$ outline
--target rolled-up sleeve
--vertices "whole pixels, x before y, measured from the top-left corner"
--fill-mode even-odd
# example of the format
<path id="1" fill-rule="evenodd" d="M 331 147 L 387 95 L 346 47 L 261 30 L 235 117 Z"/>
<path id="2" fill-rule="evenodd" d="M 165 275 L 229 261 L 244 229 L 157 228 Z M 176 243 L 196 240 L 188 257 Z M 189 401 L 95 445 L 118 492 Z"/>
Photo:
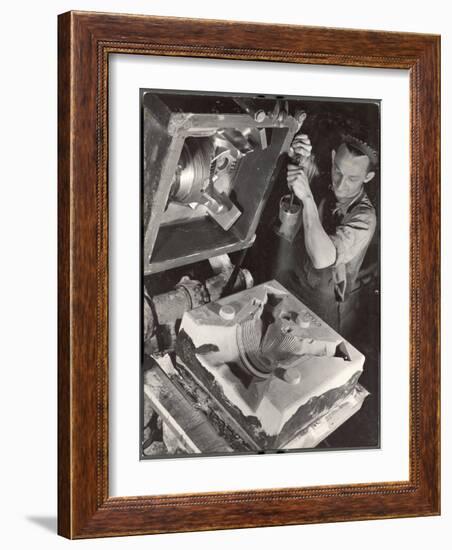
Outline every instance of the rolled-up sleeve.
<path id="1" fill-rule="evenodd" d="M 352 209 L 350 213 L 346 214 L 341 224 L 337 226 L 334 234 L 330 237 L 336 249 L 336 258 L 334 266 L 345 264 L 351 261 L 363 251 L 367 247 L 371 240 L 375 231 L 376 225 L 376 216 L 374 208 L 369 204 L 360 204 Z"/>

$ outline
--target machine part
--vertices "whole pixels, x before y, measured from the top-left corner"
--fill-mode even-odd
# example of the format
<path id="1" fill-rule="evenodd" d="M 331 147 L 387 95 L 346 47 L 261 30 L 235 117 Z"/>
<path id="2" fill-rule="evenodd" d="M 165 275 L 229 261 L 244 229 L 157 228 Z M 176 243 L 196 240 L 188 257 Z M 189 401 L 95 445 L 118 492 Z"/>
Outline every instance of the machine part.
<path id="1" fill-rule="evenodd" d="M 272 367 L 272 365 L 261 360 L 259 351 L 262 334 L 262 324 L 260 320 L 256 323 L 252 319 L 236 326 L 236 334 L 237 346 L 239 354 L 239 361 L 242 368 L 257 379 L 265 379 L 269 377 L 276 366 Z"/>
<path id="2" fill-rule="evenodd" d="M 214 273 L 214 274 L 218 274 L 223 271 L 232 270 L 233 269 L 233 265 L 230 258 L 228 254 L 222 254 L 224 255 L 214 256 L 208 259 L 209 263 Z"/>
<path id="3" fill-rule="evenodd" d="M 280 122 L 283 118 L 281 117 L 280 119 L 281 106 L 281 102 L 278 100 L 277 100 L 272 111 L 269 116 L 274 120 L 280 120 Z"/>
<path id="4" fill-rule="evenodd" d="M 212 141 L 208 138 L 189 138 L 185 140 L 177 167 L 174 176 L 169 198 L 171 200 L 186 204 L 198 201 L 203 191 L 208 187 L 210 178 L 210 165 L 214 150 Z"/>
<path id="5" fill-rule="evenodd" d="M 260 318 L 249 319 L 237 327 L 237 342 L 241 363 L 250 373 L 258 378 L 269 378 L 277 368 L 285 371 L 298 362 L 300 356 L 309 355 L 320 357 L 336 357 L 337 344 L 309 338 L 306 332 L 297 330 L 294 322 L 281 319 L 276 319 L 267 326 L 263 320 L 263 310 Z M 294 377 L 290 376 L 290 383 L 294 383 Z M 286 380 L 284 374 L 282 379 Z"/>
<path id="6" fill-rule="evenodd" d="M 299 327 L 306 329 L 309 328 L 310 324 L 310 320 L 308 316 L 306 315 L 298 315 L 295 320 L 295 321 Z"/>
<path id="7" fill-rule="evenodd" d="M 177 366 L 195 378 L 201 387 L 206 389 L 240 424 L 261 448 L 280 448 L 314 420 L 329 410 L 344 396 L 353 390 L 363 369 L 365 357 L 333 330 L 276 281 L 271 281 L 187 312 L 182 319 L 175 350 Z M 230 306 L 236 312 L 234 319 L 225 319 L 220 313 L 225 306 Z M 309 328 L 304 329 L 297 324 L 296 319 L 312 317 Z"/>
<path id="8" fill-rule="evenodd" d="M 219 299 L 223 290 L 231 277 L 232 267 L 208 279 L 203 283 L 185 276 L 180 281 L 173 290 L 151 297 L 145 288 L 144 312 L 143 319 L 144 340 L 146 344 L 146 351 L 150 353 L 171 349 L 177 337 L 175 325 L 177 321 L 181 319 L 184 313 L 200 306 Z M 253 287 L 254 282 L 251 273 L 245 269 L 240 269 L 233 288 L 233 292 Z M 165 335 L 161 335 L 158 328 L 165 327 Z"/>
<path id="9" fill-rule="evenodd" d="M 229 321 L 233 320 L 235 317 L 235 311 L 234 307 L 229 305 L 225 305 L 220 308 L 219 314 L 222 319 Z"/>
<path id="10" fill-rule="evenodd" d="M 299 125 L 293 117 L 278 105 L 278 117 L 272 118 L 268 115 L 277 101 L 274 97 L 256 98 L 227 95 L 193 94 L 202 96 L 205 112 L 192 111 L 193 103 L 187 95 L 143 89 L 142 94 L 143 136 L 143 217 L 144 239 L 143 267 L 145 276 L 207 259 L 211 256 L 240 251 L 252 245 L 255 239 L 257 226 L 279 169 L 281 156 L 287 152 Z M 284 111 L 284 117 L 279 116 Z"/>
<path id="11" fill-rule="evenodd" d="M 295 385 L 301 382 L 301 375 L 298 370 L 299 369 L 293 368 L 288 368 L 290 369 L 286 369 L 283 375 L 285 381 L 291 385 Z"/>
<path id="12" fill-rule="evenodd" d="M 293 194 L 287 194 L 282 197 L 280 201 L 279 214 L 279 224 L 275 229 L 276 233 L 290 242 L 292 242 L 300 228 L 302 220 L 302 207 L 300 203 L 292 200 Z"/>
<path id="13" fill-rule="evenodd" d="M 279 213 L 279 221 L 275 228 L 276 233 L 288 241 L 292 242 L 301 226 L 302 214 L 301 206 L 295 199 L 293 191 L 288 195 L 284 195 L 281 199 Z M 305 173 L 309 183 L 320 173 L 316 162 L 315 155 L 312 154 L 307 157 L 295 154 L 294 148 L 290 147 L 289 152 L 290 162 L 294 163 L 301 167 Z M 299 110 L 294 114 L 299 126 L 298 130 L 301 128 L 307 117 L 306 111 Z"/>
<path id="14" fill-rule="evenodd" d="M 206 417 L 203 413 L 192 406 L 185 395 L 178 386 L 174 384 L 160 364 L 167 358 L 165 356 L 156 360 L 159 364 L 145 374 L 144 379 L 144 394 L 149 400 L 152 407 L 162 420 L 162 438 L 165 445 L 162 453 L 161 448 L 156 452 L 145 453 L 149 456 L 152 454 L 197 453 L 201 451 L 208 453 L 221 452 L 230 452 L 232 449 L 222 437 L 218 435 L 210 423 L 206 421 Z"/>
<path id="15" fill-rule="evenodd" d="M 188 205 L 195 210 L 200 205 L 204 206 L 209 216 L 225 231 L 229 230 L 241 214 L 240 210 L 235 206 L 226 193 L 216 191 L 214 184 L 218 177 L 216 166 L 219 162 L 220 169 L 218 171 L 221 175 L 236 159 L 230 155 L 226 155 L 225 151 L 214 157 L 215 149 L 214 139 L 208 138 L 187 138 L 184 143 L 181 154 L 173 180 L 169 197 L 169 201 L 174 201 L 181 204 Z"/>
<path id="16" fill-rule="evenodd" d="M 217 300 L 222 296 L 223 292 L 231 277 L 232 269 L 228 269 L 221 272 L 205 281 L 205 285 L 208 292 L 210 301 L 212 302 Z M 240 290 L 252 288 L 254 284 L 254 281 L 251 273 L 248 269 L 241 268 L 238 273 L 238 275 L 230 292 L 236 292 Z"/>
<path id="17" fill-rule="evenodd" d="M 302 216 L 302 205 L 296 200 L 293 191 L 291 193 L 282 197 L 280 201 L 279 218 L 279 223 L 275 228 L 275 232 L 280 236 L 286 239 L 287 241 L 292 242 L 301 226 Z M 307 157 L 298 154 L 292 161 L 297 163 L 305 172 L 309 182 L 319 173 L 314 154 Z"/>
<path id="18" fill-rule="evenodd" d="M 212 353 L 212 349 L 208 347 L 206 352 L 217 362 L 235 362 L 250 375 L 257 379 L 267 379 L 278 369 L 283 371 L 298 363 L 301 355 L 308 355 L 322 357 L 344 357 L 336 353 L 338 344 L 311 337 L 295 322 L 299 315 L 285 299 L 273 295 L 268 287 L 262 286 L 256 289 L 253 297 L 242 304 L 241 310 L 236 308 L 235 304 L 223 304 L 218 311 L 219 321 L 225 326 L 225 333 L 221 341 L 230 339 L 229 343 L 222 348 L 215 340 L 212 326 L 212 344 L 218 348 L 218 353 Z"/>
<path id="19" fill-rule="evenodd" d="M 147 336 L 146 340 L 155 333 L 155 329 L 157 325 L 167 325 L 174 322 L 178 319 L 182 317 L 183 313 L 191 308 L 191 301 L 188 293 L 182 286 L 163 294 L 152 297 L 152 301 L 154 305 L 155 315 L 149 318 L 144 320 L 145 324 L 144 329 Z"/>
<path id="20" fill-rule="evenodd" d="M 263 311 L 268 298 L 267 294 L 266 289 L 261 287 L 257 290 L 252 299 L 244 303 L 241 308 L 237 313 L 235 319 L 235 323 L 240 324 L 245 322 L 251 320 L 259 319 Z"/>
<path id="21" fill-rule="evenodd" d="M 207 212 L 210 216 L 223 230 L 228 231 L 241 215 L 240 211 L 229 198 L 225 193 L 216 193 L 212 186 L 211 188 L 203 192 L 199 201 L 199 203 L 206 207 Z"/>
<path id="22" fill-rule="evenodd" d="M 153 336 L 155 329 L 155 325 L 154 321 L 155 315 L 153 309 L 153 304 L 152 299 L 147 291 L 147 290 L 144 286 L 143 293 L 143 341 L 147 341 Z"/>
<path id="23" fill-rule="evenodd" d="M 190 305 L 189 309 L 193 309 L 197 307 L 210 301 L 208 293 L 204 285 L 198 281 L 190 279 L 188 276 L 184 276 L 176 286 L 176 290 L 180 288 L 184 290 L 188 296 Z"/>
<path id="24" fill-rule="evenodd" d="M 247 249 L 246 248 L 241 251 L 236 263 L 231 272 L 230 277 L 227 283 L 222 292 L 222 296 L 226 296 L 226 295 L 230 294 L 235 285 L 236 279 L 241 269 L 241 267 L 247 253 Z"/>
<path id="25" fill-rule="evenodd" d="M 151 301 L 153 302 L 157 319 L 152 319 L 152 324 L 167 325 L 173 323 L 182 317 L 185 312 L 204 304 L 210 302 L 210 296 L 204 284 L 197 280 L 193 280 L 186 276 L 184 276 L 173 290 L 162 294 L 153 296 Z"/>
<path id="26" fill-rule="evenodd" d="M 267 116 L 265 110 L 256 107 L 253 100 L 243 97 L 241 98 L 234 98 L 234 101 L 248 114 L 253 117 L 255 121 L 261 123 L 265 120 Z"/>

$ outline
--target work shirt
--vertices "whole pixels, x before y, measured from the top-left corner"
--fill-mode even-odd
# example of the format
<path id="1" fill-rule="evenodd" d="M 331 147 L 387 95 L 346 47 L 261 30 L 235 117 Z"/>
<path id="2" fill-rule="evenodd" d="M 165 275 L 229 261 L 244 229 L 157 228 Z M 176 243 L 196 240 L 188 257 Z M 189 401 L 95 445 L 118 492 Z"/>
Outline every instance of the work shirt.
<path id="1" fill-rule="evenodd" d="M 284 282 L 310 308 L 334 328 L 337 328 L 337 314 L 338 304 L 346 300 L 355 282 L 368 247 L 374 234 L 376 226 L 376 217 L 375 210 L 363 188 L 357 196 L 346 202 L 339 203 L 332 192 L 320 202 L 318 209 L 322 225 L 336 248 L 336 258 L 333 265 L 323 269 L 315 269 L 305 247 L 303 226 L 299 231 L 292 244 L 291 257 L 291 267 Z"/>

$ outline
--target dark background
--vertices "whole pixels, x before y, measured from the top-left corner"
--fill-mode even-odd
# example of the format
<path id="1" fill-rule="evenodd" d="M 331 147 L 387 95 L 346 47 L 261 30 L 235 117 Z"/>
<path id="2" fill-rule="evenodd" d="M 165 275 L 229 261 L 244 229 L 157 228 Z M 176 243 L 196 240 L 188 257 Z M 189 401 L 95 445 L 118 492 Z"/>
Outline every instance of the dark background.
<path id="1" fill-rule="evenodd" d="M 340 332 L 342 336 L 352 343 L 366 358 L 364 369 L 359 381 L 370 393 L 360 410 L 320 444 L 319 448 L 335 448 L 378 447 L 380 443 L 380 175 L 377 167 L 375 178 L 364 187 L 376 210 L 377 218 L 377 227 L 360 272 L 363 276 L 364 284 L 346 301 L 347 323 Z M 291 114 L 300 108 L 308 114 L 300 132 L 309 136 L 320 174 L 310 183 L 315 198 L 318 202 L 325 194 L 331 181 L 331 151 L 339 146 L 342 134 L 350 134 L 368 143 L 380 152 L 380 102 L 376 100 L 363 100 L 298 99 L 281 97 L 288 100 Z M 246 251 L 245 257 L 241 252 L 230 254 L 232 262 L 242 261 L 242 266 L 250 270 L 256 285 L 274 278 L 279 270 L 278 262 L 285 261 L 280 251 L 284 244 L 274 231 L 278 218 L 280 198 L 288 192 L 286 177 L 287 155 L 282 155 L 274 185 L 258 226 L 254 245 Z M 143 278 L 150 295 L 166 292 L 174 287 L 183 275 L 189 275 L 192 279 L 204 280 L 212 275 L 209 262 L 203 261 Z M 190 95 L 175 94 L 175 101 L 182 111 L 209 112 L 208 100 L 201 95 Z M 230 103 L 231 112 L 240 111 L 234 102 L 219 94 L 220 101 Z M 268 111 L 267 101 L 274 101 L 255 96 L 256 102 Z M 184 108 L 180 101 L 187 103 Z"/>

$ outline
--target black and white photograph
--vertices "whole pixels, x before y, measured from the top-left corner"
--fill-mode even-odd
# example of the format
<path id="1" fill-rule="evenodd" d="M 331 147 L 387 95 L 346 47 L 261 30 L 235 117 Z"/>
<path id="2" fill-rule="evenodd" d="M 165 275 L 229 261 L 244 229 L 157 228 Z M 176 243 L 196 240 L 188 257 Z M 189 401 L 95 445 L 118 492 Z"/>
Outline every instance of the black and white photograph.
<path id="1" fill-rule="evenodd" d="M 380 448 L 380 100 L 376 97 L 359 99 L 166 90 L 140 89 L 141 145 L 141 269 L 142 273 L 140 459 L 179 457 Z"/>

